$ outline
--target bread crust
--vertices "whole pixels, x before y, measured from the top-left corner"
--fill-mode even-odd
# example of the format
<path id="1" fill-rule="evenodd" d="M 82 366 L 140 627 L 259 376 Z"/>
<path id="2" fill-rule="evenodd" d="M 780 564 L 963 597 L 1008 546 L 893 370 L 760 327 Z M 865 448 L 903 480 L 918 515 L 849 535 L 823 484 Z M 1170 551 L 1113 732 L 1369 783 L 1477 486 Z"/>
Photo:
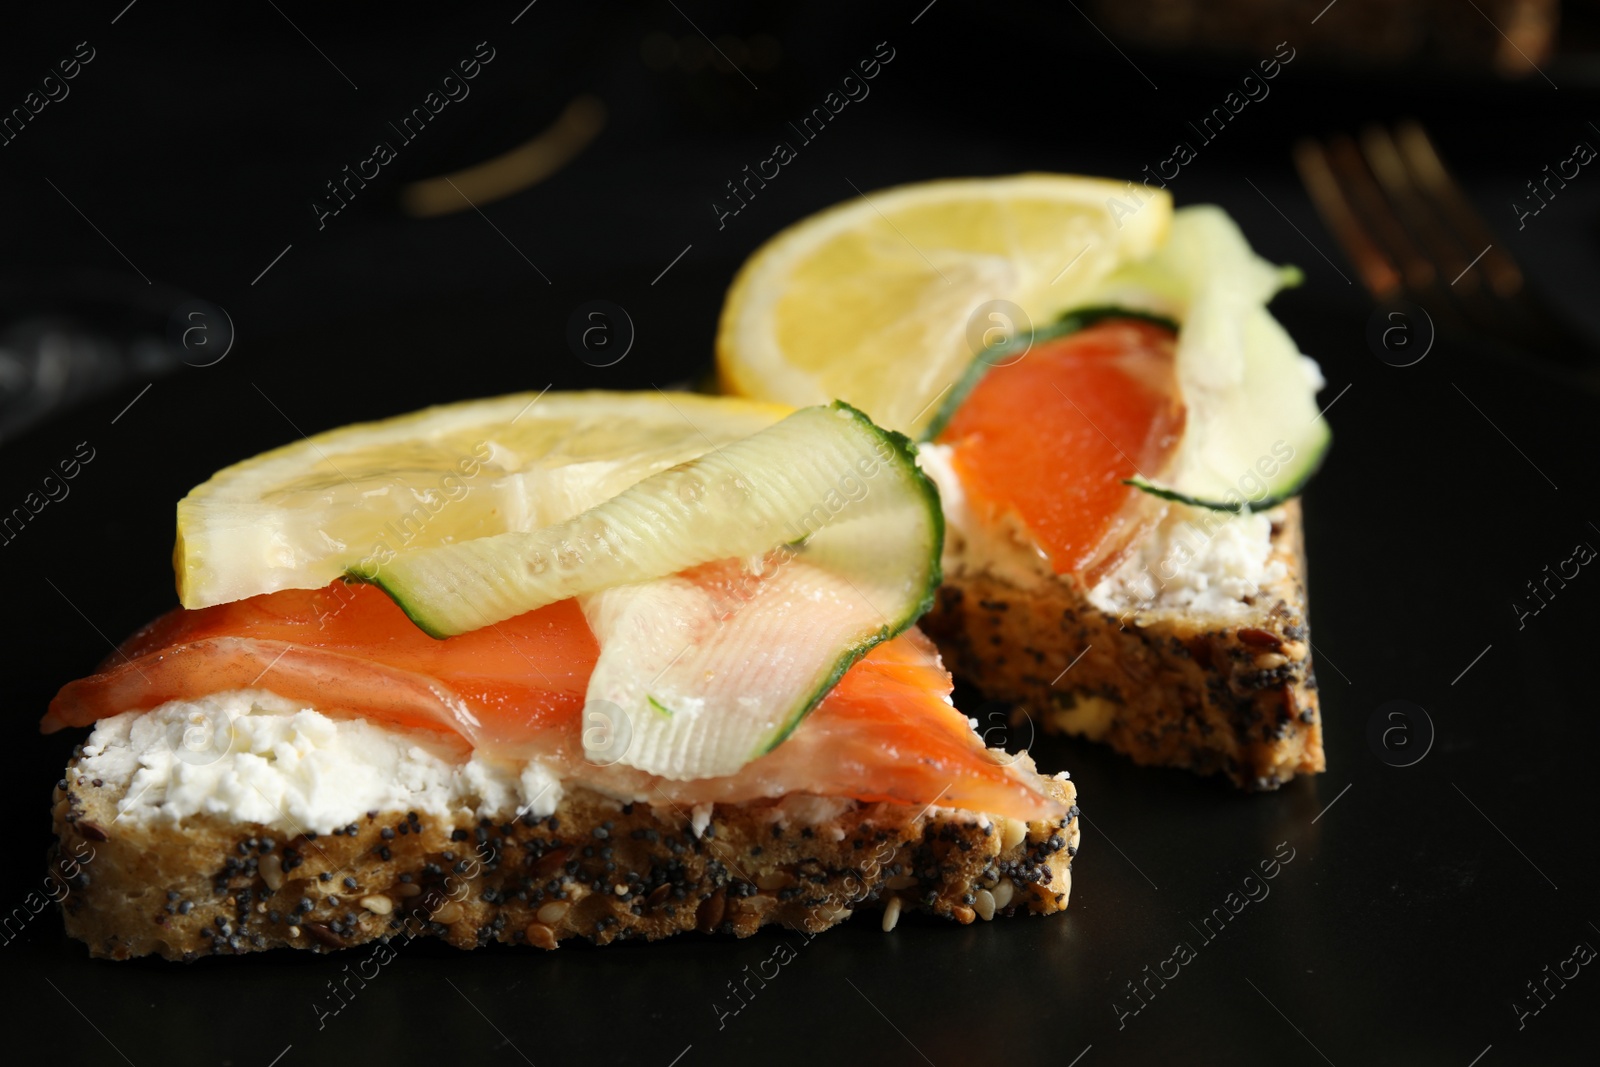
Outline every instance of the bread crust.
<path id="1" fill-rule="evenodd" d="M 936 642 L 953 672 L 975 684 L 989 698 L 1016 703 L 1019 714 L 1031 714 L 1044 729 L 1104 742 L 1140 764 L 1187 768 L 1203 774 L 1221 774 L 1243 789 L 1273 790 L 1297 775 L 1325 770 L 1319 703 L 1308 632 L 1300 501 L 1285 503 L 1272 528 L 1272 558 L 1284 564 L 1285 578 L 1260 589 L 1247 616 L 1216 619 L 1172 609 L 1134 611 L 1121 618 L 1092 605 L 1080 583 L 1068 578 L 1047 578 L 1023 587 L 991 571 L 964 566 L 948 568 L 935 608 L 920 624 Z"/>
<path id="2" fill-rule="evenodd" d="M 295 834 L 207 815 L 172 824 L 134 825 L 116 818 L 122 791 L 83 779 L 73 760 L 55 793 L 52 868 L 62 870 L 70 892 L 61 900 L 67 934 L 86 943 L 92 956 L 122 959 L 151 954 L 181 961 L 291 946 L 322 953 L 372 943 L 378 955 L 421 935 L 469 949 L 497 941 L 551 949 L 572 936 L 600 944 L 628 938 L 651 940 L 690 930 L 747 936 L 771 922 L 817 934 L 862 909 L 884 909 L 887 929 L 902 910 L 916 910 L 964 922 L 1023 912 L 1045 914 L 1065 909 L 1080 831 L 1075 787 L 1067 780 L 1041 779 L 1042 787 L 1069 807 L 1065 818 L 1031 823 L 887 803 L 838 802 L 825 819 L 808 819 L 804 801 L 717 805 L 698 835 L 691 815 L 673 805 L 625 804 L 585 788 L 571 788 L 552 817 L 486 818 L 447 823 L 402 812 L 372 812 L 331 834 Z"/>

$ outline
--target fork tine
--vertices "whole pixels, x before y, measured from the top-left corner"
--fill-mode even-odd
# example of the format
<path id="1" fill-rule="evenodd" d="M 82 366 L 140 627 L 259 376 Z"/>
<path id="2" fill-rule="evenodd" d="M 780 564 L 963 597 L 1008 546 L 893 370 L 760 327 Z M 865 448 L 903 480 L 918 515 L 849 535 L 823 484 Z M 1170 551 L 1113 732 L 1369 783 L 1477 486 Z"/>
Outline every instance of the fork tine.
<path id="1" fill-rule="evenodd" d="M 1575 330 L 1525 285 L 1523 272 L 1511 254 L 1497 240 L 1447 168 L 1422 125 L 1410 120 L 1398 128 L 1399 141 L 1408 167 L 1440 206 L 1455 229 L 1482 251 L 1476 253 L 1477 263 L 1473 270 L 1482 272 L 1498 300 L 1480 299 L 1467 305 L 1477 322 L 1515 345 L 1532 345 L 1556 355 L 1557 361 L 1571 364 L 1596 363 L 1594 340 Z"/>
<path id="2" fill-rule="evenodd" d="M 1441 272 L 1441 277 L 1452 279 L 1449 285 L 1459 296 L 1469 297 L 1479 284 L 1478 275 L 1471 271 L 1470 253 L 1464 253 L 1454 237 L 1413 183 L 1394 141 L 1383 126 L 1371 125 L 1362 132 L 1361 144 L 1367 163 L 1404 225 L 1417 239 Z M 1465 283 L 1458 290 L 1457 283 Z"/>
<path id="3" fill-rule="evenodd" d="M 1462 235 L 1473 249 L 1488 248 L 1478 266 L 1488 279 L 1490 289 L 1503 298 L 1517 294 L 1523 287 L 1523 273 L 1509 252 L 1495 245 L 1494 237 L 1457 182 L 1444 165 L 1431 139 L 1421 125 L 1412 119 L 1398 124 L 1395 137 L 1403 158 L 1414 180 L 1438 204 L 1453 228 Z"/>
<path id="4" fill-rule="evenodd" d="M 1358 220 L 1333 173 L 1323 147 L 1313 139 L 1305 138 L 1295 144 L 1293 156 L 1297 169 L 1318 213 L 1329 230 L 1341 246 L 1371 295 L 1380 302 L 1399 294 L 1402 279 L 1393 262 L 1374 242 Z"/>
<path id="5" fill-rule="evenodd" d="M 1376 237 L 1398 264 L 1406 289 L 1418 298 L 1429 295 L 1436 285 L 1437 273 L 1433 263 L 1422 253 L 1399 220 L 1373 177 L 1353 140 L 1345 134 L 1330 139 L 1328 153 L 1332 171 L 1356 209 L 1376 233 Z"/>
<path id="6" fill-rule="evenodd" d="M 1322 143 L 1304 137 L 1292 147 L 1296 167 L 1319 215 L 1346 253 L 1371 295 L 1382 304 L 1403 293 L 1424 307 L 1440 329 L 1458 336 L 1500 341 L 1506 352 L 1532 355 L 1580 373 L 1574 381 L 1600 392 L 1600 349 L 1590 337 L 1572 327 L 1525 286 L 1522 271 L 1508 251 L 1495 245 L 1495 238 L 1442 161 L 1426 132 L 1416 121 L 1406 121 L 1392 133 L 1376 126 L 1363 131 L 1365 154 L 1349 136 L 1337 135 Z M 1447 286 L 1439 275 L 1439 265 L 1456 273 Z"/>

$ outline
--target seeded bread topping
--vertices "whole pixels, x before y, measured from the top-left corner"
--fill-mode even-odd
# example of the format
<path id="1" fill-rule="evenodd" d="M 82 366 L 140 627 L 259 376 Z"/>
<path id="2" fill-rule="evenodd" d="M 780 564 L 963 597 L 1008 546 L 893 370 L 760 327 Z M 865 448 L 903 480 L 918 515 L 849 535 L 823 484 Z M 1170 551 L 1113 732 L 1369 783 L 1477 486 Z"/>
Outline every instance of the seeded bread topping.
<path id="1" fill-rule="evenodd" d="M 1304 551 L 1300 528 L 1300 500 L 1253 519 L 1267 519 L 1271 554 L 1257 570 L 1253 553 L 1217 531 L 1209 561 L 1191 565 L 1209 584 L 1169 577 L 1167 589 L 1151 601 L 1128 577 L 1147 554 L 1158 560 L 1173 540 L 1157 531 L 1150 547 L 1090 594 L 1073 581 L 1054 578 L 1020 582 L 975 564 L 949 571 L 935 610 L 922 623 L 958 676 L 969 680 L 989 699 L 1012 702 L 1015 716 L 1029 715 L 1040 729 L 1100 740 L 1143 764 L 1188 767 L 1202 773 L 1222 773 L 1243 789 L 1274 789 L 1297 775 L 1324 770 L 1320 712 L 1308 634 Z M 1227 595 L 1242 571 L 1259 585 L 1239 598 L 1237 609 L 1200 610 L 1194 603 Z M 1107 586 L 1121 582 L 1116 609 L 1107 606 Z M 1188 595 L 1186 607 L 1170 602 Z"/>
<path id="2" fill-rule="evenodd" d="M 55 867 L 64 870 L 72 890 L 61 902 L 68 934 L 85 942 L 94 956 L 122 959 L 151 954 L 184 960 L 289 947 L 321 952 L 362 948 L 360 959 L 381 965 L 421 936 L 469 949 L 496 941 L 554 950 L 562 939 L 651 940 L 689 931 L 747 936 L 769 922 L 812 936 L 862 910 L 882 910 L 881 926 L 891 930 L 903 911 L 919 911 L 967 923 L 1015 914 L 1048 914 L 1066 908 L 1080 836 L 1076 791 L 1069 780 L 1048 779 L 1043 787 L 1064 806 L 1064 816 L 1029 822 L 899 804 L 796 798 L 748 804 L 708 804 L 694 815 L 674 804 L 625 803 L 573 784 L 549 817 L 502 812 L 475 817 L 435 818 L 413 810 L 373 810 L 330 832 L 281 833 L 261 824 L 201 813 L 179 826 L 120 818 L 125 789 L 87 774 L 83 753 L 70 762 L 54 793 Z"/>

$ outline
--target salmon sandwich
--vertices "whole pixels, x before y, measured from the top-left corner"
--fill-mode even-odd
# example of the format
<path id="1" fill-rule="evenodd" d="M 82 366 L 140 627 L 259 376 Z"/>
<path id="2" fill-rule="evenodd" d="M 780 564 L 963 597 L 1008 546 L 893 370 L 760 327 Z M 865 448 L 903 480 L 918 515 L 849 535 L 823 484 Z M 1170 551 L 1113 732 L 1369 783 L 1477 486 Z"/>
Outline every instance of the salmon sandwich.
<path id="1" fill-rule="evenodd" d="M 1308 623 L 1299 493 L 1326 455 L 1331 435 L 1315 401 L 1322 375 L 1266 309 L 1272 296 L 1299 275 L 1261 260 L 1220 208 L 1174 209 L 1165 190 L 1087 178 L 1038 174 L 904 186 L 863 197 L 804 220 L 770 240 L 743 267 L 729 292 L 718 335 L 718 369 L 725 391 L 794 405 L 842 397 L 879 422 L 925 442 L 918 460 L 940 488 L 947 524 L 943 585 L 925 626 L 958 674 L 1051 730 L 1106 742 L 1138 762 L 1219 774 L 1246 789 L 1270 789 L 1325 765 Z"/>
<path id="2" fill-rule="evenodd" d="M 53 813 L 59 855 L 79 858 L 86 876 L 63 902 L 67 930 L 99 956 L 192 958 L 289 946 L 318 951 L 432 935 L 464 948 L 496 941 L 554 948 L 561 939 L 653 939 L 688 930 L 746 935 L 769 922 L 817 932 L 863 909 L 880 910 L 886 930 L 908 909 L 961 920 L 1064 909 L 1080 832 L 1073 784 L 987 742 L 950 702 L 951 682 L 933 645 L 914 627 L 939 587 L 944 517 L 910 442 L 841 402 L 799 409 L 673 393 L 521 395 L 452 405 L 321 434 L 222 470 L 180 502 L 175 560 L 180 606 L 132 635 L 94 675 L 65 685 L 48 708 L 43 730 L 93 727 L 58 782 Z"/>

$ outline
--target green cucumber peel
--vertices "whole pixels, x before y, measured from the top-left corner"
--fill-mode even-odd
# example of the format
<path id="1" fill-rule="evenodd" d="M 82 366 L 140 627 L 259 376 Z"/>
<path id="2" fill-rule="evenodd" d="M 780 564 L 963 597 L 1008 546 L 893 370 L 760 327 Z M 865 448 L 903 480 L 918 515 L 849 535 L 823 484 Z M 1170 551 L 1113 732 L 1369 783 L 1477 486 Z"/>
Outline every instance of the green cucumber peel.
<path id="1" fill-rule="evenodd" d="M 937 490 L 915 462 L 916 446 L 907 436 L 879 427 L 855 407 L 839 402 L 796 412 L 767 429 L 647 478 L 563 524 L 401 553 L 379 569 L 350 576 L 382 588 L 423 631 L 440 638 L 485 626 L 575 596 L 602 646 L 588 688 L 588 701 L 615 705 L 629 717 L 629 747 L 619 762 L 674 779 L 725 776 L 784 741 L 862 655 L 908 628 L 932 606 L 940 580 L 944 523 Z M 713 563 L 709 579 L 682 576 Z"/>
<path id="2" fill-rule="evenodd" d="M 1304 282 L 1298 267 L 1277 267 L 1253 253 L 1237 226 L 1220 209 L 1205 205 L 1178 210 L 1166 243 L 1148 258 L 1121 266 L 1099 284 L 1093 303 L 1070 312 L 1050 326 L 985 351 L 952 388 L 926 431 L 925 439 L 936 438 L 989 369 L 1025 354 L 1029 346 L 1116 317 L 1141 319 L 1176 331 L 1178 384 L 1188 413 L 1187 428 L 1168 472 L 1160 481 L 1137 476 L 1123 483 L 1166 500 L 1235 514 L 1273 508 L 1300 494 L 1326 458 L 1332 435 L 1314 397 L 1320 374 L 1266 309 L 1275 293 Z M 1177 320 L 1153 313 L 1142 307 L 1172 310 Z M 1270 455 L 1261 451 L 1262 441 L 1272 441 Z"/>

